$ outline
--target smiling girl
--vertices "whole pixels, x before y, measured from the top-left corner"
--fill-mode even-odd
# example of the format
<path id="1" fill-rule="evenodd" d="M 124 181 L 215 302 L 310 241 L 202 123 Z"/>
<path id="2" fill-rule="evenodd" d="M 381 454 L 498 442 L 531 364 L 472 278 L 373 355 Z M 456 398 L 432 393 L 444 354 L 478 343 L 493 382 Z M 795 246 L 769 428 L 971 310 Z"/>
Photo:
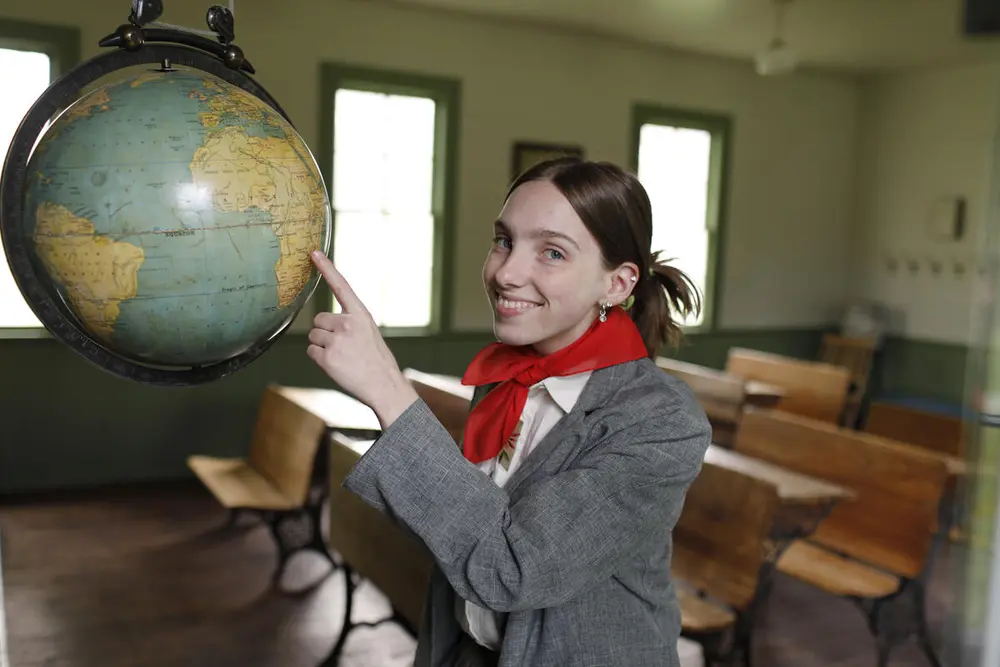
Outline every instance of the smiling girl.
<path id="1" fill-rule="evenodd" d="M 494 228 L 495 237 L 483 268 L 483 282 L 493 313 L 496 341 L 477 354 L 462 379 L 476 388 L 462 443 L 459 447 L 406 380 L 367 310 L 324 254 L 313 256 L 344 311 L 317 315 L 307 353 L 337 384 L 374 409 L 384 430 L 346 479 L 344 486 L 418 535 L 436 559 L 415 662 L 417 667 L 677 666 L 680 614 L 670 574 L 671 532 L 712 437 L 707 417 L 686 385 L 658 369 L 653 360 L 663 342 L 676 343 L 681 331 L 670 315 L 697 312 L 701 303 L 688 277 L 651 254 L 652 216 L 649 198 L 635 176 L 613 165 L 567 158 L 539 164 L 519 177 L 511 187 Z"/>

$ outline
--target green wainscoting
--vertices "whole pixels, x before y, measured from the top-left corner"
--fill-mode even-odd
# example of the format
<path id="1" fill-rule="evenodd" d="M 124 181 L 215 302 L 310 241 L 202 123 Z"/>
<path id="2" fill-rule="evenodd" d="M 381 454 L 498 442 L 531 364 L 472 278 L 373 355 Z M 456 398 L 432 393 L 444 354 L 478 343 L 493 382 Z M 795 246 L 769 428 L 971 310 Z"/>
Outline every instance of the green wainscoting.
<path id="1" fill-rule="evenodd" d="M 964 345 L 890 337 L 886 339 L 885 344 L 874 365 L 872 387 L 873 393 L 877 395 L 910 396 L 932 399 L 956 406 L 962 403 L 964 399 L 966 364 L 969 348 Z"/>
<path id="2" fill-rule="evenodd" d="M 330 383 L 305 355 L 306 339 L 300 334 L 288 334 L 250 366 L 227 379 L 202 387 L 175 389 L 148 387 L 127 382 L 98 370 L 52 339 L 0 340 L 0 415 L 4 426 L 0 454 L 0 494 L 187 477 L 184 459 L 192 453 L 226 456 L 243 454 L 248 444 L 258 397 L 268 382 L 327 387 Z M 965 351 L 947 346 L 893 340 L 887 346 L 881 373 L 891 391 L 960 400 Z M 673 357 L 721 369 L 730 346 L 742 346 L 804 358 L 815 358 L 822 333 L 821 329 L 725 330 L 690 336 Z M 467 333 L 424 338 L 393 338 L 389 342 L 401 365 L 432 371 L 459 375 L 476 351 L 492 340 L 492 335 Z"/>
<path id="3" fill-rule="evenodd" d="M 26 340 L 0 340 L 0 413 L 4 427 L 0 449 L 0 494 L 69 487 L 97 485 L 186 476 L 185 457 L 193 453 L 227 456 L 246 453 L 258 398 L 268 382 L 297 385 L 331 386 L 329 379 L 305 356 L 306 340 L 302 334 L 288 334 L 251 365 L 228 378 L 208 385 L 184 389 L 149 387 L 128 382 L 100 371 L 52 339 Z M 400 364 L 448 373 L 460 373 L 466 363 L 489 338 L 482 335 L 459 335 L 432 339 L 396 338 L 390 342 Z"/>

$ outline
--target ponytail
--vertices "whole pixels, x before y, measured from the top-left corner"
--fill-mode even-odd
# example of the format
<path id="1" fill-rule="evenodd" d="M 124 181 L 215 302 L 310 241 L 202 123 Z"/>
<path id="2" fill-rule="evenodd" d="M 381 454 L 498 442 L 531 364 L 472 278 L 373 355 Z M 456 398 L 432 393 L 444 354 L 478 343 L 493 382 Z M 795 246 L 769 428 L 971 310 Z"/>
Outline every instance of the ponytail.
<path id="1" fill-rule="evenodd" d="M 650 264 L 645 275 L 640 276 L 633 291 L 635 298 L 629 311 L 645 343 L 650 358 L 654 358 L 663 342 L 675 348 L 680 342 L 683 335 L 679 320 L 701 312 L 702 300 L 696 286 L 687 275 L 677 268 L 659 260 L 659 250 L 650 256 Z M 673 313 L 678 313 L 679 319 L 675 321 Z"/>

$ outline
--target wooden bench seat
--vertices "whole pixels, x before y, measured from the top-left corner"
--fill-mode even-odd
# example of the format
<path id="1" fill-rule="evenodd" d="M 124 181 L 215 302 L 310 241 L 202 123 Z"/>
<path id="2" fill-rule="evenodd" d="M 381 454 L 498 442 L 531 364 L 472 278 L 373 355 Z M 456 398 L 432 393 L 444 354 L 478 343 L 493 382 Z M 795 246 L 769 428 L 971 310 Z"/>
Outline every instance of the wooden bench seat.
<path id="1" fill-rule="evenodd" d="M 723 605 L 707 600 L 696 593 L 683 587 L 678 587 L 677 593 L 682 615 L 682 628 L 691 633 L 703 634 L 722 632 L 734 626 L 737 618 L 736 613 Z"/>
<path id="2" fill-rule="evenodd" d="M 300 504 L 296 500 L 288 497 L 260 472 L 256 470 L 245 460 L 193 455 L 188 460 L 189 467 L 223 506 L 229 509 L 251 508 L 273 510 L 291 510 Z"/>
<path id="3" fill-rule="evenodd" d="M 926 602 L 925 583 L 931 566 L 937 511 L 949 475 L 946 461 L 930 452 L 847 428 L 774 410 L 746 412 L 735 442 L 735 450 L 810 475 L 819 476 L 855 491 L 855 500 L 838 504 L 807 541 L 794 543 L 779 557 L 778 570 L 829 593 L 857 601 L 867 616 L 876 642 L 879 667 L 885 666 L 893 649 L 914 634 L 933 665 L 941 664 L 931 641 L 924 608 Z M 891 632 L 886 630 L 886 613 L 893 617 Z"/>
<path id="4" fill-rule="evenodd" d="M 799 540 L 791 545 L 781 556 L 780 568 L 782 572 L 835 595 L 847 597 L 852 596 L 875 599 L 890 595 L 900 588 L 899 578 L 868 566 L 856 560 L 836 554 L 829 550 L 803 540 Z"/>
<path id="5" fill-rule="evenodd" d="M 229 523 L 234 522 L 240 512 L 245 512 L 258 515 L 266 521 L 278 550 L 278 563 L 273 575 L 273 581 L 280 578 L 289 559 L 299 551 L 315 550 L 332 564 L 336 565 L 324 542 L 321 529 L 321 515 L 326 496 L 325 483 L 314 484 L 317 456 L 326 427 L 323 420 L 282 393 L 282 387 L 272 384 L 265 389 L 259 403 L 248 456 L 225 458 L 196 455 L 188 456 L 187 465 L 222 506 L 230 510 Z"/>

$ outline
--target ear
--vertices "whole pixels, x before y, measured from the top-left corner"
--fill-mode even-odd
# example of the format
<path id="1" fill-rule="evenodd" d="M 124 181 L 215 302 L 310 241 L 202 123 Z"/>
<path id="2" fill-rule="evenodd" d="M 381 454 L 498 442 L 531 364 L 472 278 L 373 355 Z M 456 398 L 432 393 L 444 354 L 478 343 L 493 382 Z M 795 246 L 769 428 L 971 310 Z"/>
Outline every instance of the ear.
<path id="1" fill-rule="evenodd" d="M 614 305 L 619 305 L 625 301 L 631 294 L 639 278 L 639 270 L 636 264 L 627 261 L 619 266 L 610 273 L 610 282 L 609 289 L 606 295 L 606 301 Z"/>

